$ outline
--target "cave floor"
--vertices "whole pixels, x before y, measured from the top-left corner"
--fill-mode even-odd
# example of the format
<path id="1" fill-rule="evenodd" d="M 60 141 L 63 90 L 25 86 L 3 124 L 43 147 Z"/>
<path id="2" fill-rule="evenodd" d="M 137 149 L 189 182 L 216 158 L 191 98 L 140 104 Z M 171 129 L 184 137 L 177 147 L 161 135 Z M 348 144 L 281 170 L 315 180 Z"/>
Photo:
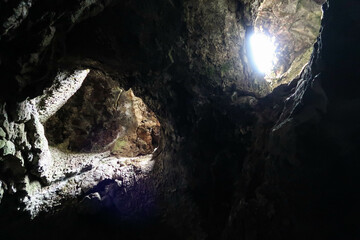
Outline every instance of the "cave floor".
<path id="1" fill-rule="evenodd" d="M 119 185 L 131 184 L 133 176 L 135 175 L 136 181 L 145 176 L 152 170 L 154 165 L 153 154 L 135 157 L 123 157 L 113 156 L 110 152 L 96 153 L 66 153 L 54 147 L 49 147 L 53 160 L 51 168 L 53 172 L 54 179 L 51 185 L 41 188 L 40 184 L 32 182 L 32 187 L 29 188 L 29 194 L 24 201 L 26 205 L 26 209 L 30 212 L 32 217 L 36 216 L 41 212 L 50 210 L 55 206 L 59 206 L 66 200 L 77 199 L 85 194 L 100 182 L 109 179 L 117 181 Z M 133 174 L 136 172 L 142 174 Z"/>

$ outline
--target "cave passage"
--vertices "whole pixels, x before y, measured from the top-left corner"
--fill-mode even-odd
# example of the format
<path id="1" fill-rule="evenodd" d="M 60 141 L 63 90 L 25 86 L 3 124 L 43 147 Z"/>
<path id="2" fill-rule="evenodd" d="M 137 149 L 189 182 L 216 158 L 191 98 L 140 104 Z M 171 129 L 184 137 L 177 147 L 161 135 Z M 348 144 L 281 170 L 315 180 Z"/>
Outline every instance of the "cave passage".
<path id="1" fill-rule="evenodd" d="M 136 97 L 131 89 L 127 91 L 120 87 L 119 83 L 115 81 L 105 74 L 99 71 L 92 70 L 85 79 L 80 89 L 52 116 L 45 123 L 45 134 L 50 146 L 54 147 L 65 152 L 74 153 L 98 153 L 110 151 L 112 155 L 123 157 L 135 157 L 150 154 L 158 147 L 160 139 L 160 124 L 155 115 L 144 103 L 140 98 Z"/>
<path id="2" fill-rule="evenodd" d="M 152 158 L 160 143 L 160 124 L 154 113 L 148 108 L 140 98 L 136 97 L 131 89 L 127 90 L 121 88 L 119 83 L 101 71 L 86 69 L 69 72 L 58 72 L 51 86 L 44 90 L 43 94 L 26 102 L 37 110 L 41 122 L 37 125 L 42 134 L 42 123 L 44 127 L 44 135 L 41 134 L 42 149 L 43 153 L 39 160 L 41 167 L 41 178 L 50 186 L 43 186 L 37 181 L 26 178 L 26 182 L 31 189 L 23 200 L 26 211 L 28 211 L 33 219 L 41 212 L 47 212 L 51 207 L 67 199 L 75 199 L 89 191 L 102 181 L 116 181 L 117 185 L 127 184 L 131 186 L 136 171 L 138 181 L 152 170 L 155 162 Z"/>

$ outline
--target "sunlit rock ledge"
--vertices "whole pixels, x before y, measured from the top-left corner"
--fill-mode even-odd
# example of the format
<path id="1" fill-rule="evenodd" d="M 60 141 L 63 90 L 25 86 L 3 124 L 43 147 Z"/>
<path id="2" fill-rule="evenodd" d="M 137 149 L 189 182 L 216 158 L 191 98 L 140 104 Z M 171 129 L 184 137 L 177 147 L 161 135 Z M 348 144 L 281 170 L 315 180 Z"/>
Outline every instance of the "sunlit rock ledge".
<path id="1" fill-rule="evenodd" d="M 25 211 L 29 212 L 32 218 L 36 217 L 40 212 L 57 211 L 61 210 L 61 204 L 65 201 L 71 201 L 76 202 L 82 196 L 86 196 L 88 191 L 104 180 L 112 180 L 116 182 L 116 187 L 125 191 L 130 191 L 139 182 L 148 176 L 154 165 L 154 160 L 152 160 L 152 154 L 144 156 L 129 158 L 112 156 L 110 152 L 95 154 L 71 154 L 62 152 L 55 148 L 50 148 L 51 155 L 53 159 L 53 164 L 49 170 L 49 175 L 53 176 L 53 182 L 48 186 L 42 187 L 40 183 L 35 181 L 29 182 L 28 178 L 25 179 L 25 190 L 28 194 L 22 200 L 25 204 Z M 103 201 L 109 195 L 104 195 L 98 200 L 108 205 L 117 199 L 114 195 L 110 197 L 107 203 Z"/>

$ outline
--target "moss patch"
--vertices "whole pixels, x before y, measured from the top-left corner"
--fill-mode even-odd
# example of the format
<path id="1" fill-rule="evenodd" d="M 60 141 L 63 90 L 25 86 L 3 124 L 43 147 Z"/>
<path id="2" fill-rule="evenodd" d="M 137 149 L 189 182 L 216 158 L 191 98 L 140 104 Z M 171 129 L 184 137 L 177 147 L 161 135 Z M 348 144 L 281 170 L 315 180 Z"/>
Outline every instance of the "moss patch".
<path id="1" fill-rule="evenodd" d="M 113 153 L 114 152 L 118 152 L 120 151 L 127 145 L 127 141 L 122 139 L 117 139 L 112 148 Z"/>

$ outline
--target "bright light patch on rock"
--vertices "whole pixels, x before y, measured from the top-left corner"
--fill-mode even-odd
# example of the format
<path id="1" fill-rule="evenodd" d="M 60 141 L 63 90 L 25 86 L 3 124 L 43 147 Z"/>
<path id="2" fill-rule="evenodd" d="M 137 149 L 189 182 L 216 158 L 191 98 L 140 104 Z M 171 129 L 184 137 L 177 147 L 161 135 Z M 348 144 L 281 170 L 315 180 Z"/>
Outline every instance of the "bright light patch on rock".
<path id="1" fill-rule="evenodd" d="M 263 34 L 255 33 L 257 34 L 253 34 L 250 38 L 250 44 L 252 56 L 256 66 L 258 70 L 262 73 L 266 74 L 270 72 L 273 68 L 275 60 L 275 52 L 276 48 L 274 42 L 274 38 L 270 38 L 270 37 L 264 34 Z"/>
<path id="2" fill-rule="evenodd" d="M 51 166 L 48 170 L 53 177 L 53 181 L 49 186 L 41 187 L 40 183 L 36 181 L 30 182 L 28 178 L 25 179 L 25 188 L 27 195 L 22 199 L 25 209 L 30 215 L 33 220 L 41 212 L 47 212 L 56 207 L 61 208 L 63 200 L 75 199 L 90 190 L 102 181 L 112 179 L 115 181 L 121 181 L 121 185 L 118 189 L 125 189 L 125 191 L 129 191 L 135 187 L 141 180 L 147 177 L 154 167 L 155 162 L 152 158 L 152 154 L 138 157 L 128 158 L 112 156 L 110 152 L 98 153 L 81 153 L 73 154 L 65 153 L 58 149 L 50 147 L 51 154 L 54 160 Z"/>
<path id="3" fill-rule="evenodd" d="M 43 123 L 49 118 L 57 112 L 69 99 L 72 96 L 77 92 L 90 71 L 88 68 L 84 70 L 77 70 L 71 74 L 67 72 L 61 72 L 57 75 L 53 84 L 50 88 L 45 91 L 43 95 L 38 97 L 33 100 L 37 108 L 39 115 L 40 122 Z"/>

